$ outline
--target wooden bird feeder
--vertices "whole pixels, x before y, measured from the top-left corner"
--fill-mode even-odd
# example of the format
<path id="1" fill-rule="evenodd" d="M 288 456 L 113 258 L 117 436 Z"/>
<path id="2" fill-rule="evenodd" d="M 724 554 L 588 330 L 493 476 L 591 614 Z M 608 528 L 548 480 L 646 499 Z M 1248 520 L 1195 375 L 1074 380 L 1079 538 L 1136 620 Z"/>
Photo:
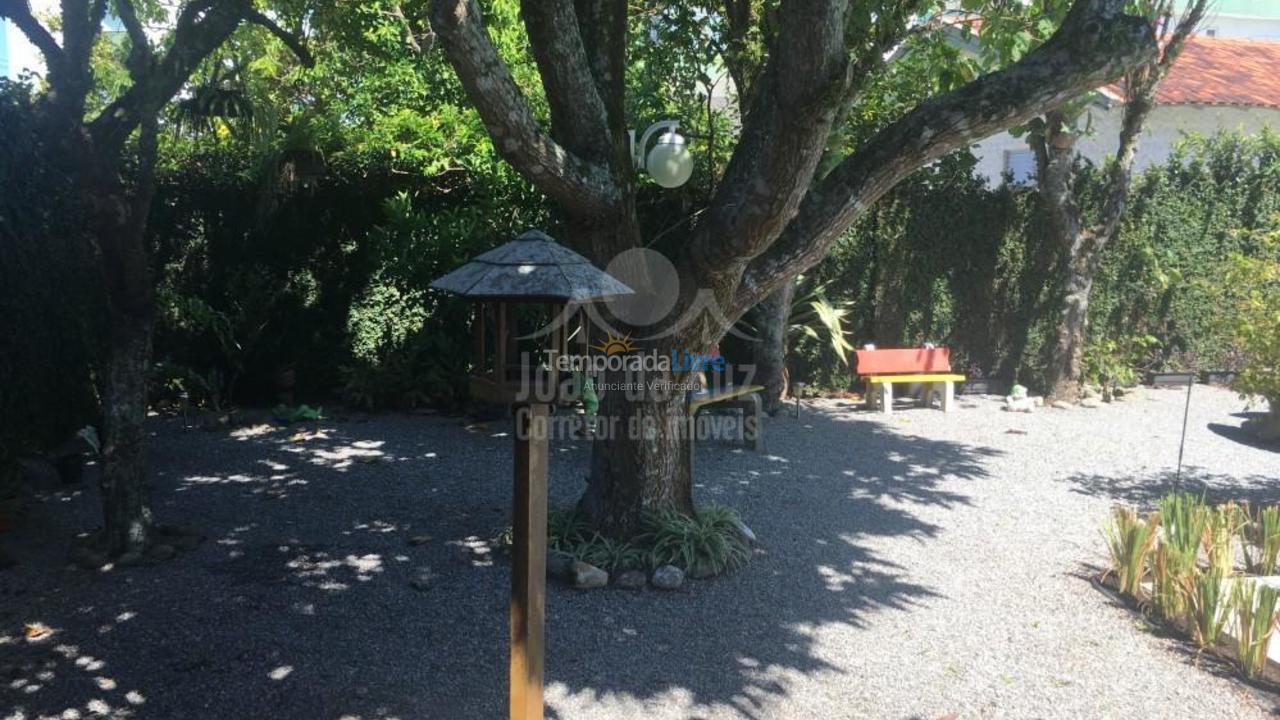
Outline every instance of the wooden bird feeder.
<path id="1" fill-rule="evenodd" d="M 580 305 L 634 292 L 623 283 L 592 265 L 586 258 L 562 246 L 540 230 L 529 230 L 510 242 L 482 254 L 431 284 L 433 288 L 454 292 L 478 303 L 473 324 L 473 354 L 469 385 L 472 400 L 487 404 L 509 406 L 524 397 L 549 398 L 550 387 L 528 387 L 532 379 L 541 382 L 555 381 L 536 371 L 520 358 L 540 359 L 544 350 L 552 349 L 566 354 L 572 336 L 582 355 L 587 353 L 588 332 Z M 541 322 L 560 316 L 570 321 L 553 323 L 549 332 L 535 339 L 520 333 L 521 310 L 542 307 Z"/>
<path id="2" fill-rule="evenodd" d="M 577 319 L 577 340 L 586 351 L 587 333 L 580 305 L 634 291 L 540 231 L 529 230 L 511 242 L 487 252 L 432 283 L 433 288 L 458 293 L 479 303 L 473 327 L 474 356 L 470 384 L 472 399 L 503 405 L 521 404 L 515 415 L 513 510 L 513 548 L 511 564 L 509 710 L 511 720 L 541 720 L 544 716 L 543 683 L 545 597 L 549 403 L 557 399 L 553 389 L 528 387 L 530 382 L 555 381 L 555 373 L 538 373 L 515 359 L 521 357 L 513 308 L 521 304 L 544 306 L 551 316 Z M 556 322 L 550 333 L 542 336 L 545 346 L 566 353 L 570 334 L 568 324 Z M 487 330 L 492 319 L 492 338 Z"/>

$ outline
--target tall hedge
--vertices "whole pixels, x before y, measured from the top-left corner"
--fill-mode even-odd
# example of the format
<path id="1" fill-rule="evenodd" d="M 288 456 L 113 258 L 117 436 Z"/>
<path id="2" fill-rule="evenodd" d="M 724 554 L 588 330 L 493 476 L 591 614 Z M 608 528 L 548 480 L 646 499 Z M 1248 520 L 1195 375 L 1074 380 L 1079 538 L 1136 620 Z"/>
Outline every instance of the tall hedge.
<path id="1" fill-rule="evenodd" d="M 90 240 L 80 233 L 73 193 L 72 165 L 57 147 L 46 144 L 32 107 L 31 87 L 0 78 L 0 125 L 4 135 L 0 145 L 0 401 L 0 473 L 14 456 L 66 440 L 78 428 L 97 421 L 97 397 L 93 380 L 101 339 L 103 308 Z"/>
<path id="2" fill-rule="evenodd" d="M 1034 186 L 988 186 L 973 176 L 973 159 L 962 152 L 914 175 L 878 203 L 814 273 L 828 284 L 828 296 L 853 303 L 851 335 L 856 346 L 870 341 L 884 347 L 934 342 L 954 349 L 956 369 L 972 376 L 1000 376 L 1039 388 L 1046 350 L 1056 319 L 1060 249 L 1047 244 L 1042 212 Z M 1139 175 L 1120 235 L 1106 252 L 1092 298 L 1090 318 L 1090 353 L 1101 353 L 1111 340 L 1120 349 L 1144 346 L 1134 338 L 1155 340 L 1150 354 L 1128 353 L 1122 361 L 1156 367 L 1228 368 L 1239 359 L 1215 322 L 1214 290 L 1225 275 L 1224 259 L 1234 250 L 1250 251 L 1241 232 L 1265 227 L 1280 210 L 1280 134 L 1265 132 L 1249 136 L 1227 133 L 1186 137 L 1167 161 Z M 793 375 L 822 385 L 845 388 L 851 379 L 823 344 L 806 340 L 793 352 Z M 1077 191 L 1087 207 L 1098 204 L 1103 168 L 1086 168 Z"/>

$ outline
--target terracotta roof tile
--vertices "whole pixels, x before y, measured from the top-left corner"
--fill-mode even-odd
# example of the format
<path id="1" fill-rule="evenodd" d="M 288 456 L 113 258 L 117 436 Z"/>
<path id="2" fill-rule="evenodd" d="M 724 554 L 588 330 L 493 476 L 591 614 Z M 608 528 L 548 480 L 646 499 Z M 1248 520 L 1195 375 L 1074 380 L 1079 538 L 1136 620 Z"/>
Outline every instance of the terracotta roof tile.
<path id="1" fill-rule="evenodd" d="M 1190 40 L 1158 89 L 1157 102 L 1161 104 L 1199 104 L 1266 107 L 1280 108 L 1280 42 L 1272 41 L 1199 36 Z M 1120 86 L 1114 84 L 1100 90 L 1113 99 L 1121 97 Z"/>

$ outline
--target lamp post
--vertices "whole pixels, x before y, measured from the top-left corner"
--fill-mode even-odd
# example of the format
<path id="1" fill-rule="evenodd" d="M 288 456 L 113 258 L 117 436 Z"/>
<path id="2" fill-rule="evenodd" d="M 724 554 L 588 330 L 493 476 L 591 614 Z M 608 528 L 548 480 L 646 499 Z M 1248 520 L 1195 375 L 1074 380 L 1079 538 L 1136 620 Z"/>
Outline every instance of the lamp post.
<path id="1" fill-rule="evenodd" d="M 674 120 L 661 120 L 649 126 L 641 135 L 637 144 L 635 130 L 628 130 L 632 160 L 637 169 L 646 170 L 658 185 L 669 189 L 679 187 L 688 181 L 693 171 L 694 161 L 683 136 L 678 133 L 679 122 Z M 652 137 L 660 131 L 662 132 L 653 148 L 646 154 L 645 150 Z"/>

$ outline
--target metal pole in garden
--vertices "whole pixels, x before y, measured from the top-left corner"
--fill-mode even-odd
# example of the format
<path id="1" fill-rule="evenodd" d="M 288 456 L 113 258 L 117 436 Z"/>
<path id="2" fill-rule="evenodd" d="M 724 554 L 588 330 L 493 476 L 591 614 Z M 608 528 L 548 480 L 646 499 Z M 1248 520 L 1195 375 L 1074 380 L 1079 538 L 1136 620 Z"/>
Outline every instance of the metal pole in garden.
<path id="1" fill-rule="evenodd" d="M 1180 485 L 1187 428 L 1188 424 L 1189 409 L 1192 389 L 1195 381 L 1195 375 L 1193 370 L 1188 380 L 1188 385 L 1186 399 L 1184 407 L 1184 413 L 1178 457 L 1176 476 L 1176 484 Z"/>

